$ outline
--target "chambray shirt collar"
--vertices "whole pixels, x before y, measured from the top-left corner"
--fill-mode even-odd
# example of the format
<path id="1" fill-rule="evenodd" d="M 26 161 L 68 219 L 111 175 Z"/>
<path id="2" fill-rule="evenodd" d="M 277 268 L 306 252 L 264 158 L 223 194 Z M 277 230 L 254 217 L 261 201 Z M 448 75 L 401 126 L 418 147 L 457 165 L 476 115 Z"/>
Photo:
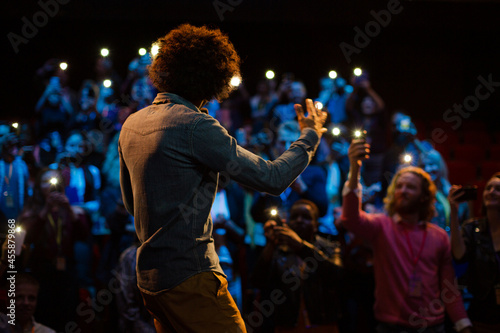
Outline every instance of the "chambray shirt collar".
<path id="1" fill-rule="evenodd" d="M 208 114 L 208 109 L 204 108 L 199 109 L 192 103 L 178 95 L 172 93 L 168 93 L 164 92 L 162 93 L 158 93 L 156 97 L 153 102 L 153 104 L 163 104 L 167 103 L 180 104 L 185 106 L 195 111 L 204 113 Z"/>
<path id="2" fill-rule="evenodd" d="M 401 216 L 397 213 L 395 213 L 392 217 L 393 221 L 397 224 L 404 222 Z M 426 223 L 425 221 L 420 221 L 416 224 L 419 226 L 421 226 L 425 227 Z"/>

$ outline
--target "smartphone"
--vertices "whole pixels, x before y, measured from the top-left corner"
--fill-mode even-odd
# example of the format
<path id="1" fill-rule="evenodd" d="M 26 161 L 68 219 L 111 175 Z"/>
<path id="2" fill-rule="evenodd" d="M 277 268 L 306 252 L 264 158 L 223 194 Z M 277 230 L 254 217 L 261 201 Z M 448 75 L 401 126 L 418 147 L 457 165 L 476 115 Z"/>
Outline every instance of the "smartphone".
<path id="1" fill-rule="evenodd" d="M 456 200 L 461 202 L 466 201 L 473 201 L 477 200 L 477 186 L 465 186 L 461 188 L 462 195 Z"/>
<path id="2" fill-rule="evenodd" d="M 283 224 L 283 223 L 282 219 L 277 208 L 271 208 L 268 213 L 269 217 L 269 219 L 275 221 L 278 226 L 282 226 Z"/>

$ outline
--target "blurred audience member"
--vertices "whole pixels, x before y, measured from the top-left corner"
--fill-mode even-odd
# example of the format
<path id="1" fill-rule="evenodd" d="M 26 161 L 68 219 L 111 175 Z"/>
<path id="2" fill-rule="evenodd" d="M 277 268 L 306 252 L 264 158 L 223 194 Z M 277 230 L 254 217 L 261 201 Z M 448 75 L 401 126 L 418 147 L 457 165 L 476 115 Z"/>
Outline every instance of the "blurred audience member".
<path id="1" fill-rule="evenodd" d="M 37 308 L 38 295 L 40 290 L 40 284 L 33 276 L 27 273 L 20 273 L 16 275 L 16 294 L 15 298 L 16 312 L 16 324 L 13 331 L 16 332 L 50 333 L 55 333 L 54 330 L 35 321 L 34 317 L 35 311 Z"/>
<path id="2" fill-rule="evenodd" d="M 28 196 L 28 186 L 29 174 L 27 164 L 24 162 L 19 154 L 19 137 L 14 133 L 10 133 L 10 125 L 0 124 L 0 143 L 1 147 L 0 170 L 0 188 L 1 192 L 0 199 L 0 233 L 7 233 L 7 220 L 12 219 L 17 219 L 19 214 L 23 208 L 25 201 Z"/>
<path id="3" fill-rule="evenodd" d="M 385 108 L 385 104 L 381 97 L 374 91 L 368 78 L 368 73 L 364 72 L 360 76 L 354 77 L 353 82 L 354 89 L 347 99 L 346 103 L 347 121 L 348 126 L 353 129 L 365 131 L 365 139 L 371 146 L 371 152 L 370 159 L 365 162 L 362 170 L 362 174 L 367 186 L 379 181 L 382 176 L 384 154 L 386 149 L 386 138 L 387 122 Z"/>
<path id="4" fill-rule="evenodd" d="M 500 332 L 500 299 L 499 294 L 500 274 L 500 172 L 494 174 L 488 181 L 482 195 L 484 217 L 470 221 L 461 226 L 459 222 L 459 203 L 464 200 L 460 198 L 465 194 L 461 186 L 452 186 L 448 197 L 451 210 L 450 214 L 451 226 L 451 241 L 453 257 L 460 263 L 467 262 L 469 266 L 466 275 L 468 291 L 473 295 L 468 312 L 473 324 L 474 332 L 481 333 L 487 333 Z"/>
<path id="5" fill-rule="evenodd" d="M 69 102 L 64 97 L 63 99 L 62 89 L 59 77 L 55 76 L 51 78 L 44 92 L 36 104 L 35 110 L 39 115 L 37 133 L 37 137 L 42 137 L 51 132 L 56 131 L 65 131 L 68 121 L 73 113 L 73 108 Z"/>
<path id="6" fill-rule="evenodd" d="M 156 332 L 154 324 L 153 318 L 144 305 L 141 294 L 137 286 L 136 267 L 136 257 L 138 244 L 135 243 L 123 251 L 120 256 L 118 264 L 113 273 L 119 283 L 120 290 L 117 294 L 117 299 L 116 303 L 118 308 L 119 316 L 118 331 L 125 333 L 152 333 Z"/>
<path id="7" fill-rule="evenodd" d="M 50 165 L 50 169 L 60 169 L 63 176 L 65 188 L 65 192 L 68 197 L 70 203 L 81 207 L 92 217 L 93 227 L 96 231 L 102 230 L 98 213 L 100 207 L 98 194 L 101 187 L 101 179 L 100 170 L 95 166 L 86 164 L 85 156 L 90 153 L 85 149 L 89 149 L 90 142 L 86 141 L 83 132 L 74 131 L 68 137 L 64 146 L 64 150 L 58 158 L 56 163 Z"/>
<path id="8" fill-rule="evenodd" d="M 438 151 L 432 149 L 422 154 L 420 160 L 421 164 L 420 166 L 429 174 L 437 189 L 435 206 L 436 214 L 430 221 L 444 229 L 449 235 L 450 231 L 450 205 L 448 199 L 447 199 L 451 186 L 448 179 L 448 172 L 446 164 Z M 466 202 L 461 202 L 458 207 L 458 217 L 460 225 L 468 218 L 469 213 L 469 209 Z"/>
<path id="9" fill-rule="evenodd" d="M 340 77 L 333 79 L 329 77 L 325 77 L 320 80 L 321 90 L 317 99 L 317 101 L 321 102 L 331 115 L 331 122 L 338 124 L 347 121 L 346 108 L 346 102 L 349 95 L 346 88 L 346 80 Z"/>
<path id="10" fill-rule="evenodd" d="M 268 125 L 267 123 L 270 117 L 270 113 L 275 104 L 278 102 L 278 97 L 275 91 L 275 80 L 263 80 L 258 82 L 257 87 L 257 94 L 253 96 L 250 100 L 251 113 L 251 117 L 253 126 L 253 134 L 258 132 Z"/>
<path id="11" fill-rule="evenodd" d="M 71 122 L 69 126 L 70 130 L 77 130 L 88 131 L 95 130 L 100 128 L 101 115 L 97 112 L 96 108 L 98 92 L 98 87 L 94 82 L 90 80 L 86 80 L 82 85 L 79 96 L 79 100 L 78 107 L 76 114 L 72 117 Z"/>
<path id="12" fill-rule="evenodd" d="M 33 198 L 27 204 L 19 219 L 20 223 L 27 231 L 25 243 L 27 247 L 26 269 L 32 272 L 40 283 L 39 306 L 37 310 L 38 317 L 41 321 L 58 330 L 64 330 L 65 323 L 74 319 L 78 296 L 78 282 L 75 261 L 74 247 L 77 240 L 85 240 L 90 231 L 83 209 L 70 205 L 68 198 L 64 193 L 64 182 L 61 174 L 58 170 L 43 169 L 36 181 Z"/>
<path id="13" fill-rule="evenodd" d="M 342 266 L 340 244 L 331 242 L 317 235 L 318 221 L 318 209 L 313 202 L 306 200 L 300 200 L 295 202 L 290 211 L 288 223 L 284 224 L 279 220 L 275 221 L 271 220 L 266 222 L 265 227 L 267 244 L 263 250 L 253 272 L 253 283 L 262 290 L 260 302 L 253 302 L 266 318 L 262 331 L 287 332 L 339 332 L 337 322 L 341 316 L 340 297 L 340 281 Z M 279 302 L 274 301 L 279 290 Z M 263 305 L 271 302 L 275 303 L 268 309 L 269 305 Z"/>
<path id="14" fill-rule="evenodd" d="M 306 88 L 304 84 L 299 81 L 291 80 L 285 77 L 281 84 L 279 88 L 279 99 L 278 104 L 273 107 L 272 112 L 272 118 L 270 124 L 271 128 L 276 128 L 282 123 L 294 120 L 296 119 L 296 115 L 294 109 L 294 104 L 303 104 L 306 96 Z"/>

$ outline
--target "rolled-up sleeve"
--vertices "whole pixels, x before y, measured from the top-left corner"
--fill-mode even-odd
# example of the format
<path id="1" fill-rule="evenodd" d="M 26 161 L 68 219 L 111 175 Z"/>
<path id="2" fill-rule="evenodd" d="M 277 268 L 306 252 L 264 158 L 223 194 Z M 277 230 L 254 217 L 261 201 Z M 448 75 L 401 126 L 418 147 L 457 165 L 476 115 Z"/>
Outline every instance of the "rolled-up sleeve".
<path id="1" fill-rule="evenodd" d="M 355 234 L 355 235 L 367 240 L 373 240 L 382 228 L 381 224 L 381 220 L 376 218 L 376 215 L 368 214 L 361 210 L 361 201 L 359 197 L 362 189 L 360 184 L 356 190 L 348 190 L 347 185 L 344 185 L 343 196 L 342 214 L 341 219 L 343 225 L 346 229 Z"/>

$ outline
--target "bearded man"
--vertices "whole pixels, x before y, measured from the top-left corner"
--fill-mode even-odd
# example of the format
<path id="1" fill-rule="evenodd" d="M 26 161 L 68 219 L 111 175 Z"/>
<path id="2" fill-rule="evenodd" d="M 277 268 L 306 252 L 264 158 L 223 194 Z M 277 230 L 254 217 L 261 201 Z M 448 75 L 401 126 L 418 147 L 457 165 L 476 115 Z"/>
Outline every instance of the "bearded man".
<path id="1" fill-rule="evenodd" d="M 367 214 L 361 210 L 359 177 L 362 161 L 369 158 L 370 146 L 363 140 L 355 140 L 351 143 L 348 153 L 350 164 L 350 173 L 343 191 L 343 204 L 342 223 L 349 231 L 366 240 L 372 245 L 374 253 L 375 295 L 374 315 L 378 322 L 377 333 L 432 333 L 445 332 L 445 310 L 459 332 L 471 332 L 471 324 L 465 311 L 460 293 L 457 288 L 452 264 L 450 242 L 444 230 L 428 222 L 434 214 L 434 205 L 436 188 L 428 174 L 420 168 L 408 167 L 399 170 L 393 178 L 384 202 L 386 214 Z"/>

